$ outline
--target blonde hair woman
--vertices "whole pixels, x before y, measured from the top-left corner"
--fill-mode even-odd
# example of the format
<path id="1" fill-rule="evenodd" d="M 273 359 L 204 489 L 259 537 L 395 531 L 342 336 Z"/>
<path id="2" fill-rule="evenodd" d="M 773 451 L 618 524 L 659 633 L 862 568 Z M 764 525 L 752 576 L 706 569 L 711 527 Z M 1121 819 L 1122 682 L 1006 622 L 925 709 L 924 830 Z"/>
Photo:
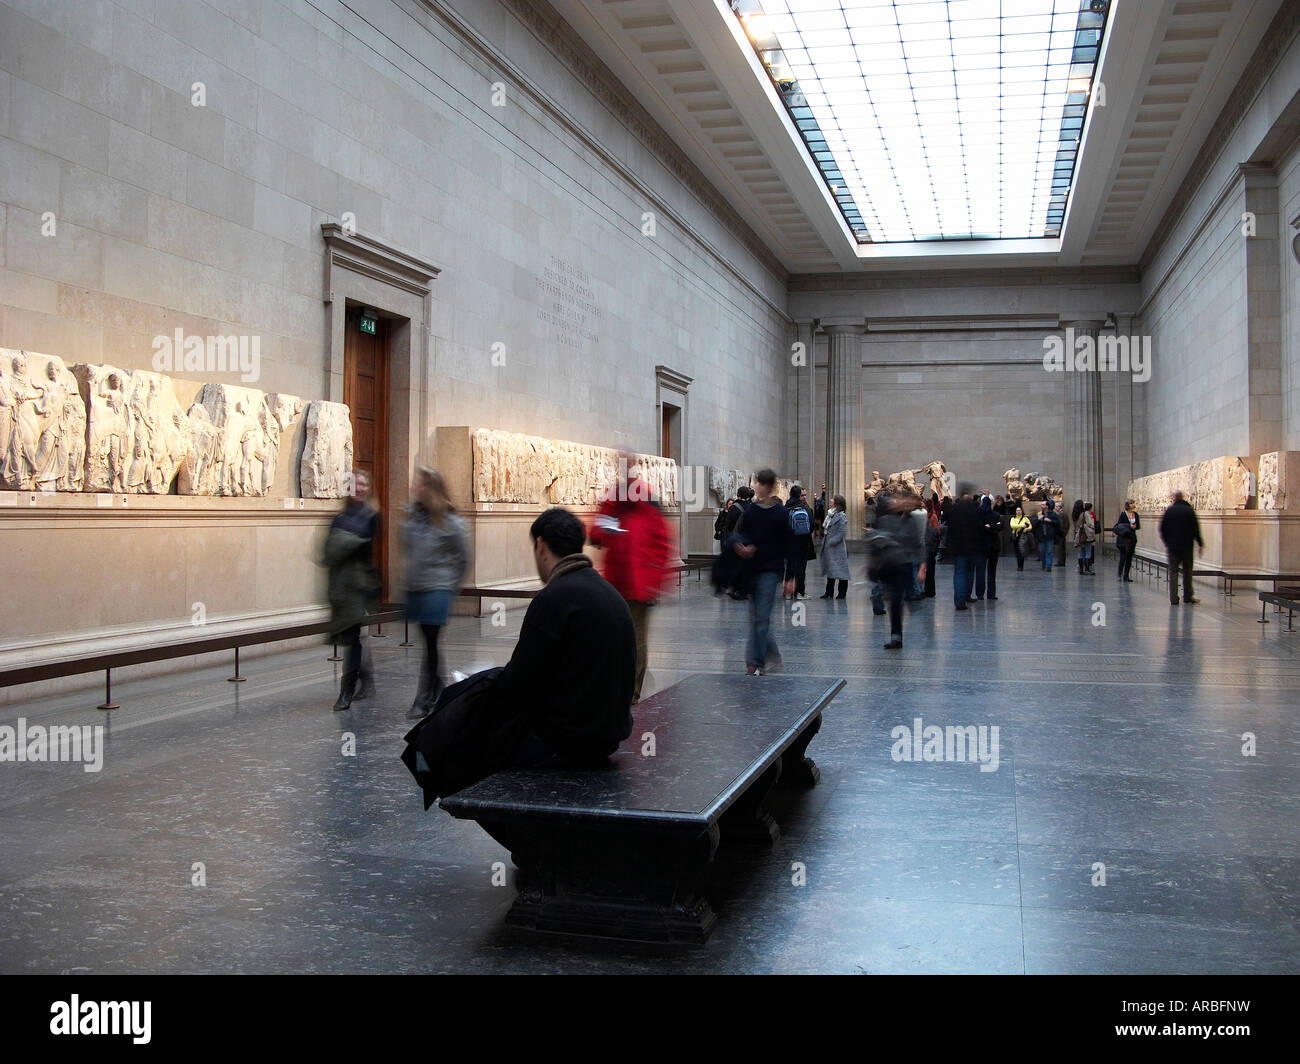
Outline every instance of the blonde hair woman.
<path id="1" fill-rule="evenodd" d="M 407 614 L 409 621 L 418 625 L 425 640 L 425 649 L 418 692 L 408 715 L 412 719 L 422 717 L 432 709 L 443 686 L 439 672 L 438 639 L 468 569 L 469 555 L 467 527 L 452 505 L 443 476 L 435 469 L 419 468 L 412 484 L 412 502 L 403 529 L 406 563 Z"/>

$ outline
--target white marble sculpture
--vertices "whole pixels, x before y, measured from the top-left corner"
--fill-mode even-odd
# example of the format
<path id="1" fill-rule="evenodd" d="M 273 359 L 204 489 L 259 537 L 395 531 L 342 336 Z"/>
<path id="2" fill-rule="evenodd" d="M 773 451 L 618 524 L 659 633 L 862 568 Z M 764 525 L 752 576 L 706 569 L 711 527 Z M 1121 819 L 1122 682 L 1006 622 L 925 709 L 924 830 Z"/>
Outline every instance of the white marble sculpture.
<path id="1" fill-rule="evenodd" d="M 1139 512 L 1148 514 L 1161 513 L 1167 507 L 1174 492 L 1181 491 L 1189 503 L 1197 510 L 1214 511 L 1245 509 L 1251 496 L 1252 478 L 1246 462 L 1240 456 L 1221 456 L 1216 458 L 1138 478 L 1129 482 L 1127 494 L 1134 499 Z"/>
<path id="2" fill-rule="evenodd" d="M 77 363 L 73 367 L 87 415 L 88 428 L 85 464 L 84 490 L 92 492 L 126 493 L 129 475 L 137 454 L 131 400 L 133 385 L 129 372 L 113 366 Z"/>
<path id="3" fill-rule="evenodd" d="M 875 501 L 884 490 L 886 486 L 886 481 L 881 476 L 878 470 L 872 470 L 872 480 L 866 484 L 864 488 L 864 501 L 870 503 Z"/>
<path id="4" fill-rule="evenodd" d="M 233 385 L 208 383 L 201 390 L 189 412 L 189 450 L 179 478 L 178 492 L 185 495 L 266 496 L 273 487 L 282 434 L 301 411 L 302 400 L 297 397 Z"/>
<path id="5" fill-rule="evenodd" d="M 616 449 L 489 429 L 478 429 L 472 434 L 474 499 L 481 503 L 515 503 L 531 505 L 559 505 L 588 510 L 599 506 L 603 499 L 618 492 L 618 481 L 625 470 L 644 480 L 659 503 L 671 508 L 678 504 L 679 486 L 676 462 L 659 456 L 637 454 L 628 456 Z"/>
<path id="6" fill-rule="evenodd" d="M 739 488 L 747 484 L 749 479 L 748 474 L 740 470 L 714 466 L 709 466 L 708 471 L 710 490 L 719 506 L 724 506 L 728 500 L 736 498 Z"/>
<path id="7" fill-rule="evenodd" d="M 86 437 L 86 410 L 74 376 L 60 358 L 37 353 L 0 348 L 0 487 L 19 490 L 78 491 L 83 487 Z"/>
<path id="8" fill-rule="evenodd" d="M 348 407 L 344 404 L 325 401 L 312 401 L 307 405 L 306 420 L 306 439 L 300 467 L 301 495 L 306 498 L 341 498 L 346 496 L 353 463 L 353 439 Z"/>

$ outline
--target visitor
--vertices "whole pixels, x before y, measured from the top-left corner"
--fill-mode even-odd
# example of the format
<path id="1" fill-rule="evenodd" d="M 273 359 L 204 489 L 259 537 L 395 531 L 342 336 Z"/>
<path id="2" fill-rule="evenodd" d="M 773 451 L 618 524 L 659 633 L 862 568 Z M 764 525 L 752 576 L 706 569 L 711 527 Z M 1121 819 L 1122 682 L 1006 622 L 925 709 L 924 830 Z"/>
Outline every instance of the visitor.
<path id="1" fill-rule="evenodd" d="M 793 594 L 795 584 L 794 575 L 798 565 L 798 546 L 791 529 L 787 511 L 773 496 L 776 480 L 774 471 L 765 467 L 755 474 L 755 497 L 746 509 L 736 529 L 740 540 L 733 548 L 738 555 L 749 562 L 750 628 L 746 651 L 747 675 L 761 675 L 780 666 L 779 650 L 770 634 L 771 614 L 778 588 L 784 581 L 784 594 Z"/>
<path id="2" fill-rule="evenodd" d="M 1014 515 L 1011 520 L 1010 526 L 1013 548 L 1016 555 L 1018 571 L 1023 571 L 1027 542 L 1026 538 L 1032 536 L 1032 527 L 1031 522 L 1024 514 L 1022 507 L 1016 507 Z"/>
<path id="3" fill-rule="evenodd" d="M 603 576 L 626 601 L 634 625 L 637 654 L 632 704 L 639 703 L 647 664 L 648 613 L 663 593 L 675 552 L 668 525 L 646 481 L 637 475 L 641 471 L 630 454 L 619 459 L 624 467 L 624 484 L 618 498 L 605 500 L 589 532 L 590 543 L 605 550 Z"/>
<path id="4" fill-rule="evenodd" d="M 958 488 L 960 497 L 952 505 L 948 522 L 948 536 L 946 552 L 952 556 L 954 567 L 953 585 L 955 606 L 958 611 L 965 611 L 971 595 L 977 558 L 983 553 L 984 545 L 981 515 L 968 485 L 963 485 Z"/>
<path id="5" fill-rule="evenodd" d="M 1035 534 L 1039 540 L 1043 571 L 1051 571 L 1055 562 L 1055 543 L 1061 536 L 1061 523 L 1059 515 L 1055 511 L 1055 506 L 1053 500 L 1047 500 L 1039 517 L 1039 523 Z"/>
<path id="6" fill-rule="evenodd" d="M 422 717 L 432 710 L 443 687 L 440 674 L 438 641 L 469 566 L 469 543 L 466 525 L 451 503 L 444 479 L 437 470 L 422 468 L 416 474 L 412 488 L 413 499 L 403 529 L 406 564 L 407 620 L 419 627 L 425 645 L 417 694 L 407 715 L 413 719 Z"/>
<path id="7" fill-rule="evenodd" d="M 714 537 L 715 541 L 720 542 L 725 538 L 725 527 L 727 516 L 735 502 L 734 498 L 728 498 L 723 507 L 719 510 L 715 519 L 714 528 Z"/>
<path id="8" fill-rule="evenodd" d="M 918 566 L 924 567 L 924 537 L 925 519 L 918 509 L 916 495 L 900 490 L 896 494 L 886 495 L 871 543 L 871 566 L 879 581 L 889 591 L 890 639 L 883 647 L 889 651 L 902 648 L 902 619 L 904 599 L 909 595 Z"/>
<path id="9" fill-rule="evenodd" d="M 1116 539 L 1116 545 L 1119 556 L 1118 576 L 1122 582 L 1133 582 L 1130 573 L 1137 542 L 1137 533 L 1140 528 L 1140 519 L 1133 499 L 1127 499 L 1124 503 L 1123 509 L 1113 529 Z"/>
<path id="10" fill-rule="evenodd" d="M 939 507 L 935 498 L 926 500 L 925 556 L 923 596 L 929 598 L 936 598 L 936 592 L 935 574 L 942 535 L 939 517 Z"/>
<path id="11" fill-rule="evenodd" d="M 1179 571 L 1182 575 L 1184 601 L 1189 604 L 1196 604 L 1200 601 L 1194 597 L 1193 580 L 1193 543 L 1198 554 L 1203 552 L 1203 542 L 1196 513 L 1180 491 L 1175 491 L 1170 504 L 1162 516 L 1159 527 L 1160 536 L 1167 550 L 1170 601 L 1171 605 L 1179 605 Z"/>
<path id="12" fill-rule="evenodd" d="M 814 537 L 819 538 L 824 535 L 824 527 L 828 509 L 827 490 L 823 483 L 819 494 L 815 500 L 813 510 L 813 531 Z"/>
<path id="13" fill-rule="evenodd" d="M 1078 572 L 1082 575 L 1095 575 L 1093 568 L 1093 555 L 1096 536 L 1096 524 L 1093 512 L 1093 504 L 1089 501 L 1085 501 L 1079 514 L 1075 536 L 1075 544 L 1078 549 Z"/>
<path id="14" fill-rule="evenodd" d="M 374 695 L 373 665 L 360 636 L 369 610 L 379 603 L 381 584 L 375 558 L 380 539 L 381 517 L 369 504 L 370 482 L 368 474 L 354 470 L 349 477 L 351 484 L 344 508 L 330 523 L 323 549 L 324 561 L 328 568 L 328 599 L 331 609 L 329 637 L 344 647 L 344 667 L 334 711 L 341 712 L 349 709 L 354 698 L 361 699 Z"/>
<path id="15" fill-rule="evenodd" d="M 536 570 L 544 586 L 531 601 L 522 623 L 519 640 L 496 684 L 496 696 L 521 709 L 528 727 L 511 763 L 516 767 L 566 766 L 599 763 L 612 754 L 633 729 L 631 713 L 638 665 L 637 636 L 627 602 L 616 589 L 596 572 L 582 548 L 587 536 L 580 520 L 567 510 L 556 506 L 543 512 L 530 526 Z"/>
<path id="16" fill-rule="evenodd" d="M 835 597 L 841 600 L 845 599 L 850 576 L 846 541 L 848 525 L 845 498 L 837 494 L 832 500 L 823 525 L 823 537 L 821 558 L 823 575 L 826 581 L 824 599 L 830 599 L 835 586 L 838 581 L 838 593 Z"/>
<path id="17" fill-rule="evenodd" d="M 805 583 L 807 563 L 816 556 L 813 541 L 813 515 L 805 501 L 802 488 L 796 484 L 791 487 L 790 498 L 786 505 L 787 515 L 796 544 L 796 567 L 794 572 L 795 588 L 793 597 L 797 599 L 807 599 Z"/>
<path id="18" fill-rule="evenodd" d="M 983 600 L 987 594 L 988 601 L 996 601 L 996 571 L 1001 549 L 1001 537 L 1003 526 L 1002 516 L 994 507 L 991 499 L 986 494 L 980 504 L 980 524 L 982 535 L 982 553 L 976 558 L 975 575 L 975 597 Z"/>

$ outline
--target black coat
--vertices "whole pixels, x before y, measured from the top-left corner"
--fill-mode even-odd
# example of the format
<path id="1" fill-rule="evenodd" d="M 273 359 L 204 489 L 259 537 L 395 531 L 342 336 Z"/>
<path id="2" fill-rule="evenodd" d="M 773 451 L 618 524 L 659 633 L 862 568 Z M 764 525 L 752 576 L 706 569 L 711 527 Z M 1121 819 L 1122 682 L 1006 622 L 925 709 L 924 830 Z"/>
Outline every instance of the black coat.
<path id="1" fill-rule="evenodd" d="M 953 503 L 948 520 L 948 538 L 946 552 L 954 556 L 968 555 L 982 552 L 985 548 L 984 518 L 974 500 L 962 498 Z"/>
<path id="2" fill-rule="evenodd" d="M 1185 500 L 1179 500 L 1169 506 L 1162 517 L 1159 528 L 1160 535 L 1167 548 L 1172 551 L 1187 551 L 1195 544 L 1203 546 L 1197 515 L 1191 505 Z"/>
<path id="3" fill-rule="evenodd" d="M 506 767 L 526 732 L 522 707 L 509 705 L 497 696 L 497 685 L 503 669 L 493 668 L 473 675 L 444 689 L 433 712 L 421 720 L 405 737 L 407 747 L 400 756 L 422 789 L 426 811 L 437 798 L 455 793 Z"/>
<path id="4" fill-rule="evenodd" d="M 1118 549 L 1126 553 L 1135 550 L 1137 539 L 1137 532 L 1140 528 L 1140 517 L 1135 511 L 1133 520 L 1131 523 L 1126 512 L 1122 510 L 1113 530 L 1116 536 L 1116 545 Z"/>
<path id="5" fill-rule="evenodd" d="M 637 655 L 635 632 L 627 603 L 615 589 L 591 567 L 583 567 L 555 577 L 532 600 L 523 621 L 517 645 L 497 684 L 499 697 L 523 708 L 529 725 L 546 746 L 563 760 L 575 763 L 600 760 L 613 753 L 632 730 L 631 704 L 634 687 Z"/>

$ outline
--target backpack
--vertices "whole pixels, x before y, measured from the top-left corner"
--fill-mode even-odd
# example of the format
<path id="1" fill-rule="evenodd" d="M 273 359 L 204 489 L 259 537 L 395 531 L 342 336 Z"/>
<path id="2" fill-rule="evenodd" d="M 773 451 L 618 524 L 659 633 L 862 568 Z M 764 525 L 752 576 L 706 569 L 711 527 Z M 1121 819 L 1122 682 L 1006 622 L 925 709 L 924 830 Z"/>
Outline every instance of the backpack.
<path id="1" fill-rule="evenodd" d="M 807 508 L 801 506 L 790 510 L 789 520 L 791 531 L 796 535 L 807 535 L 811 533 L 811 521 Z"/>

